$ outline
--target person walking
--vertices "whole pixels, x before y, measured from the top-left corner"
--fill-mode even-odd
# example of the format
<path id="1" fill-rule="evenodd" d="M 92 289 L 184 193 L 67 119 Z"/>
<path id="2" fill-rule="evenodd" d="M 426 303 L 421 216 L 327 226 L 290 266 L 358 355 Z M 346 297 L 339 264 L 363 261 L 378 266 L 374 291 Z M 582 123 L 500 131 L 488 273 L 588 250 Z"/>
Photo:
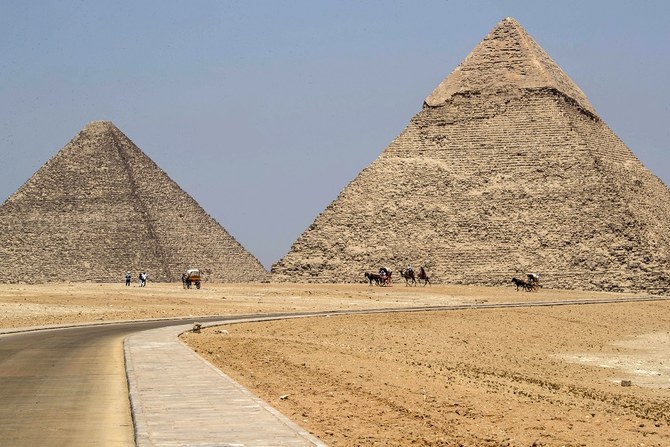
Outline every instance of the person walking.
<path id="1" fill-rule="evenodd" d="M 128 270 L 125 274 L 125 284 L 126 286 L 130 286 L 131 282 L 131 274 Z"/>

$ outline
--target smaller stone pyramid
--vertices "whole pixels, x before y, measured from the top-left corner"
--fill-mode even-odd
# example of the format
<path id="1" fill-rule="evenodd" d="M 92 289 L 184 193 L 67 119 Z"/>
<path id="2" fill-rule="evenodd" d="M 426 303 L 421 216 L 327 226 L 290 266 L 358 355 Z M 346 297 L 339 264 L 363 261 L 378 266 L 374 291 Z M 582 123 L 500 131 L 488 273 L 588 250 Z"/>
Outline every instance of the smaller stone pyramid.
<path id="1" fill-rule="evenodd" d="M 0 206 L 0 268 L 4 273 L 5 281 L 35 283 L 68 281 L 117 282 L 129 270 L 135 277 L 141 272 L 147 272 L 151 281 L 176 281 L 187 268 L 200 268 L 206 280 L 221 282 L 237 282 L 260 281 L 267 279 L 267 273 L 258 260 L 249 253 L 221 226 L 110 121 L 94 121 L 85 126 L 78 134 Z"/>

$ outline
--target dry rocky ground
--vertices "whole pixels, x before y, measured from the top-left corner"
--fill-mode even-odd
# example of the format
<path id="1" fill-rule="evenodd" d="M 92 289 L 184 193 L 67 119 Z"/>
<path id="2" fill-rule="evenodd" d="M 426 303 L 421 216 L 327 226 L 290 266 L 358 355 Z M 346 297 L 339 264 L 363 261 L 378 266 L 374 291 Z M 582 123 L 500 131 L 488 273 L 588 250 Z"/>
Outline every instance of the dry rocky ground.
<path id="1" fill-rule="evenodd" d="M 377 445 L 562 446 L 668 446 L 670 437 L 670 301 L 443 311 L 326 317 L 233 325 L 183 335 L 183 340 L 210 361 L 331 446 Z M 0 331 L 24 326 L 73 324 L 131 319 L 304 310 L 344 309 L 579 299 L 607 299 L 621 294 L 543 290 L 537 293 L 515 292 L 513 288 L 487 288 L 444 286 L 408 288 L 398 284 L 390 288 L 350 285 L 265 284 L 253 285 L 206 285 L 200 290 L 183 290 L 179 284 L 149 284 L 145 289 L 114 284 L 4 285 L 0 290 Z"/>

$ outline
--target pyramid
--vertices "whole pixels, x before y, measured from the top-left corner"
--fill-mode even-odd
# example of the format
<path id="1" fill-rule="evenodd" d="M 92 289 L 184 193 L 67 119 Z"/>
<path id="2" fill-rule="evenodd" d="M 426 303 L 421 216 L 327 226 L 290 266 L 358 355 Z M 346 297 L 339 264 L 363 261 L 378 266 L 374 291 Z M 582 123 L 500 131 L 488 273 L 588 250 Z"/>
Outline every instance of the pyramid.
<path id="1" fill-rule="evenodd" d="M 499 23 L 450 75 L 426 98 L 422 109 L 371 165 L 362 170 L 294 243 L 289 253 L 272 267 L 273 280 L 307 282 L 361 282 L 365 271 L 375 271 L 383 266 L 397 271 L 408 264 L 425 266 L 433 282 L 495 286 L 510 284 L 511 277 L 533 272 L 540 273 L 544 287 L 582 290 L 670 292 L 670 189 L 651 173 L 599 117 L 585 95 L 514 19 L 508 18 Z"/>
<path id="2" fill-rule="evenodd" d="M 151 281 L 176 281 L 187 268 L 200 268 L 206 280 L 222 282 L 240 282 L 264 280 L 269 276 L 258 260 L 250 254 L 221 226 L 111 122 L 97 121 L 88 124 L 64 147 L 0 206 L 0 267 L 4 273 L 5 281 L 34 283 L 67 281 L 120 282 L 125 271 L 131 271 L 135 277 L 141 271 L 147 272 Z"/>

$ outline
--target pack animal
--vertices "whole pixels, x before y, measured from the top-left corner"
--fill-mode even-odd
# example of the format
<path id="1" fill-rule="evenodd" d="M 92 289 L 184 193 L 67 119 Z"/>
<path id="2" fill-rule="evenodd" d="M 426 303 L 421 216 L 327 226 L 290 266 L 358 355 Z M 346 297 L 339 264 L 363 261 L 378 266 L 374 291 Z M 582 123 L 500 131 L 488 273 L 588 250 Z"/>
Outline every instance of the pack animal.
<path id="1" fill-rule="evenodd" d="M 392 271 L 388 269 L 385 267 L 381 267 L 379 270 L 380 286 L 389 286 L 391 285 L 391 281 Z"/>
<path id="2" fill-rule="evenodd" d="M 400 270 L 399 272 L 402 278 L 404 278 L 406 282 L 406 286 L 410 285 L 410 283 L 416 286 L 417 283 L 416 280 L 414 271 L 406 269 L 407 270 Z"/>
<path id="3" fill-rule="evenodd" d="M 418 275 L 419 282 L 422 281 L 424 281 L 424 288 L 426 284 L 430 284 L 433 285 L 430 282 L 429 276 L 427 274 L 423 266 L 421 266 Z"/>
<path id="4" fill-rule="evenodd" d="M 375 284 L 379 286 L 380 284 L 381 279 L 381 275 L 367 272 L 365 272 L 365 276 L 368 281 L 371 286 L 374 280 Z"/>
<path id="5" fill-rule="evenodd" d="M 522 290 L 528 291 L 531 290 L 531 286 L 527 281 L 513 277 L 512 279 L 512 283 L 514 283 L 516 287 L 517 292 L 521 286 Z"/>

